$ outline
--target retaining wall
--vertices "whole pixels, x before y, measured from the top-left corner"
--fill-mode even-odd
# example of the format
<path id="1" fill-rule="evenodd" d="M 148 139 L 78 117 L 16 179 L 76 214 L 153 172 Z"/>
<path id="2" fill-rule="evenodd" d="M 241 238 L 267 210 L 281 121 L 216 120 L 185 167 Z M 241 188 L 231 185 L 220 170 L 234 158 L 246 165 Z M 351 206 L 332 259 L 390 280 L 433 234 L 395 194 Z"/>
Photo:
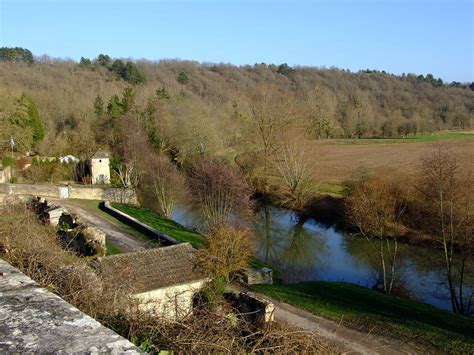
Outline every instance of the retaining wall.
<path id="1" fill-rule="evenodd" d="M 179 244 L 178 241 L 162 233 L 139 221 L 135 218 L 127 214 L 116 209 L 111 206 L 109 201 L 105 201 L 98 206 L 103 210 L 122 222 L 134 228 L 144 234 L 153 238 L 157 239 L 165 245 L 170 245 Z"/>
<path id="2" fill-rule="evenodd" d="M 0 317 L 1 321 L 0 332 L 0 353 L 88 353 L 138 354 L 143 352 L 127 340 L 80 311 L 56 295 L 38 285 L 34 281 L 0 258 Z"/>
<path id="3" fill-rule="evenodd" d="M 63 186 L 63 188 L 67 188 L 69 198 L 75 199 L 98 200 L 109 200 L 114 202 L 134 204 L 138 204 L 138 200 L 135 191 L 131 189 L 107 188 L 80 186 L 70 186 Z M 61 198 L 60 193 L 60 186 L 56 185 L 28 184 L 0 184 L 0 194 L 6 195 L 25 196 L 29 195 L 53 198 Z M 0 201 L 4 200 L 6 196 L 0 196 Z"/>

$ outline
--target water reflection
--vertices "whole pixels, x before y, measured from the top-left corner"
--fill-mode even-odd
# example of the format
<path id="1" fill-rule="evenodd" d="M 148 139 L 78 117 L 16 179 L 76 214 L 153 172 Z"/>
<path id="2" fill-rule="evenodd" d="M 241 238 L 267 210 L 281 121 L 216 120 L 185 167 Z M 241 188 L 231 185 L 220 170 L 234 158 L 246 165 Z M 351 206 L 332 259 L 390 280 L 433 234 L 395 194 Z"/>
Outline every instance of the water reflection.
<path id="1" fill-rule="evenodd" d="M 319 260 L 323 255 L 325 251 L 325 241 L 322 235 L 318 233 L 314 233 L 308 230 L 305 225 L 308 220 L 304 217 L 298 216 L 294 214 L 290 215 L 282 211 L 265 206 L 262 211 L 263 217 L 256 225 L 256 233 L 258 240 L 258 254 L 261 259 L 270 264 L 282 270 L 284 279 L 289 282 L 296 282 L 303 279 L 314 270 Z"/>
<path id="2" fill-rule="evenodd" d="M 290 211 L 266 206 L 259 211 L 254 225 L 258 257 L 280 270 L 284 281 L 289 283 L 314 280 L 343 281 L 367 287 L 374 287 L 380 278 L 380 262 L 368 241 L 363 238 L 346 235 L 331 227 L 327 228 L 312 219 L 303 218 Z M 405 294 L 442 308 L 451 310 L 450 300 L 446 292 L 444 266 L 438 250 L 400 244 L 396 270 L 397 290 L 404 290 Z M 198 212 L 180 208 L 172 215 L 174 220 L 188 227 L 194 228 L 202 225 Z M 474 281 L 474 270 L 469 270 L 469 279 Z"/>

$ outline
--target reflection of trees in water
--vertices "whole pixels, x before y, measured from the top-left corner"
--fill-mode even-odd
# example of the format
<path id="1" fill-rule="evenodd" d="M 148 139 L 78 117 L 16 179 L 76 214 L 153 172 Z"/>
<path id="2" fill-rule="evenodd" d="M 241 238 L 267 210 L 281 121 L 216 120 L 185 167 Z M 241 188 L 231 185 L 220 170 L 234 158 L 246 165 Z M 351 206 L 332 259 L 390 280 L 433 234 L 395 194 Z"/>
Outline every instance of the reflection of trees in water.
<path id="1" fill-rule="evenodd" d="M 307 217 L 298 216 L 294 224 L 290 223 L 286 224 L 285 219 L 272 221 L 270 207 L 264 206 L 263 222 L 260 226 L 260 245 L 265 260 L 272 265 L 280 268 L 286 281 L 290 282 L 294 282 L 305 279 L 305 276 L 315 270 L 322 254 L 327 248 L 321 234 L 316 232 L 309 231 L 304 227 Z"/>
<path id="2" fill-rule="evenodd" d="M 368 241 L 363 238 L 350 236 L 346 236 L 343 240 L 341 247 L 345 249 L 348 254 L 351 255 L 356 266 L 363 267 L 371 270 L 371 276 L 373 283 L 371 287 L 379 289 L 383 289 L 383 273 L 379 255 L 373 252 L 373 248 Z M 406 278 L 409 274 L 410 264 L 407 260 L 404 247 L 399 247 L 399 251 L 396 266 L 394 278 L 394 292 L 399 294 L 410 295 L 410 293 L 407 287 Z"/>

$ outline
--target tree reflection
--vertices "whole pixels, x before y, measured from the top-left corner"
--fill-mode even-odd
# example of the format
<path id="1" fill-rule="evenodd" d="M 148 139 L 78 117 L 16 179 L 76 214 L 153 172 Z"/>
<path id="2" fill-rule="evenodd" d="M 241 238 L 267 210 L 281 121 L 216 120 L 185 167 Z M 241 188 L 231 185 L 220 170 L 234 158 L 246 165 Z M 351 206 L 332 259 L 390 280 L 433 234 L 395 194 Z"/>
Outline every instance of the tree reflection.
<path id="1" fill-rule="evenodd" d="M 322 255 L 327 248 L 323 238 L 321 234 L 315 231 L 308 230 L 305 226 L 308 217 L 297 215 L 289 220 L 287 218 L 291 212 L 287 212 L 279 218 L 272 219 L 271 211 L 269 206 L 265 206 L 263 213 L 263 220 L 260 224 L 259 240 L 261 253 L 266 261 L 272 265 L 281 269 L 285 281 L 290 282 L 294 282 L 307 279 L 316 269 Z"/>

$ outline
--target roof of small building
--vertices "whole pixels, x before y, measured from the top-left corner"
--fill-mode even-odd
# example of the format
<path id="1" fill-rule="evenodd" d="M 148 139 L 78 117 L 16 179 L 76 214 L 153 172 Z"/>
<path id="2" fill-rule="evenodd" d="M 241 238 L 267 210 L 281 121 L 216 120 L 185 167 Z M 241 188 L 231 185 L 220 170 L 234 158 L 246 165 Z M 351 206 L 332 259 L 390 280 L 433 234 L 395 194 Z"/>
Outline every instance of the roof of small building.
<path id="1" fill-rule="evenodd" d="M 199 269 L 194 253 L 197 251 L 188 243 L 182 243 L 176 245 L 165 247 L 149 249 L 139 252 L 127 253 L 103 257 L 98 259 L 96 265 L 99 274 L 104 273 L 110 275 L 123 275 L 124 282 L 133 283 L 132 287 L 135 293 L 142 293 L 170 286 L 206 279 L 206 275 Z"/>
<path id="2" fill-rule="evenodd" d="M 109 156 L 108 152 L 100 150 L 96 152 L 92 157 L 92 159 L 104 159 L 109 158 Z"/>

